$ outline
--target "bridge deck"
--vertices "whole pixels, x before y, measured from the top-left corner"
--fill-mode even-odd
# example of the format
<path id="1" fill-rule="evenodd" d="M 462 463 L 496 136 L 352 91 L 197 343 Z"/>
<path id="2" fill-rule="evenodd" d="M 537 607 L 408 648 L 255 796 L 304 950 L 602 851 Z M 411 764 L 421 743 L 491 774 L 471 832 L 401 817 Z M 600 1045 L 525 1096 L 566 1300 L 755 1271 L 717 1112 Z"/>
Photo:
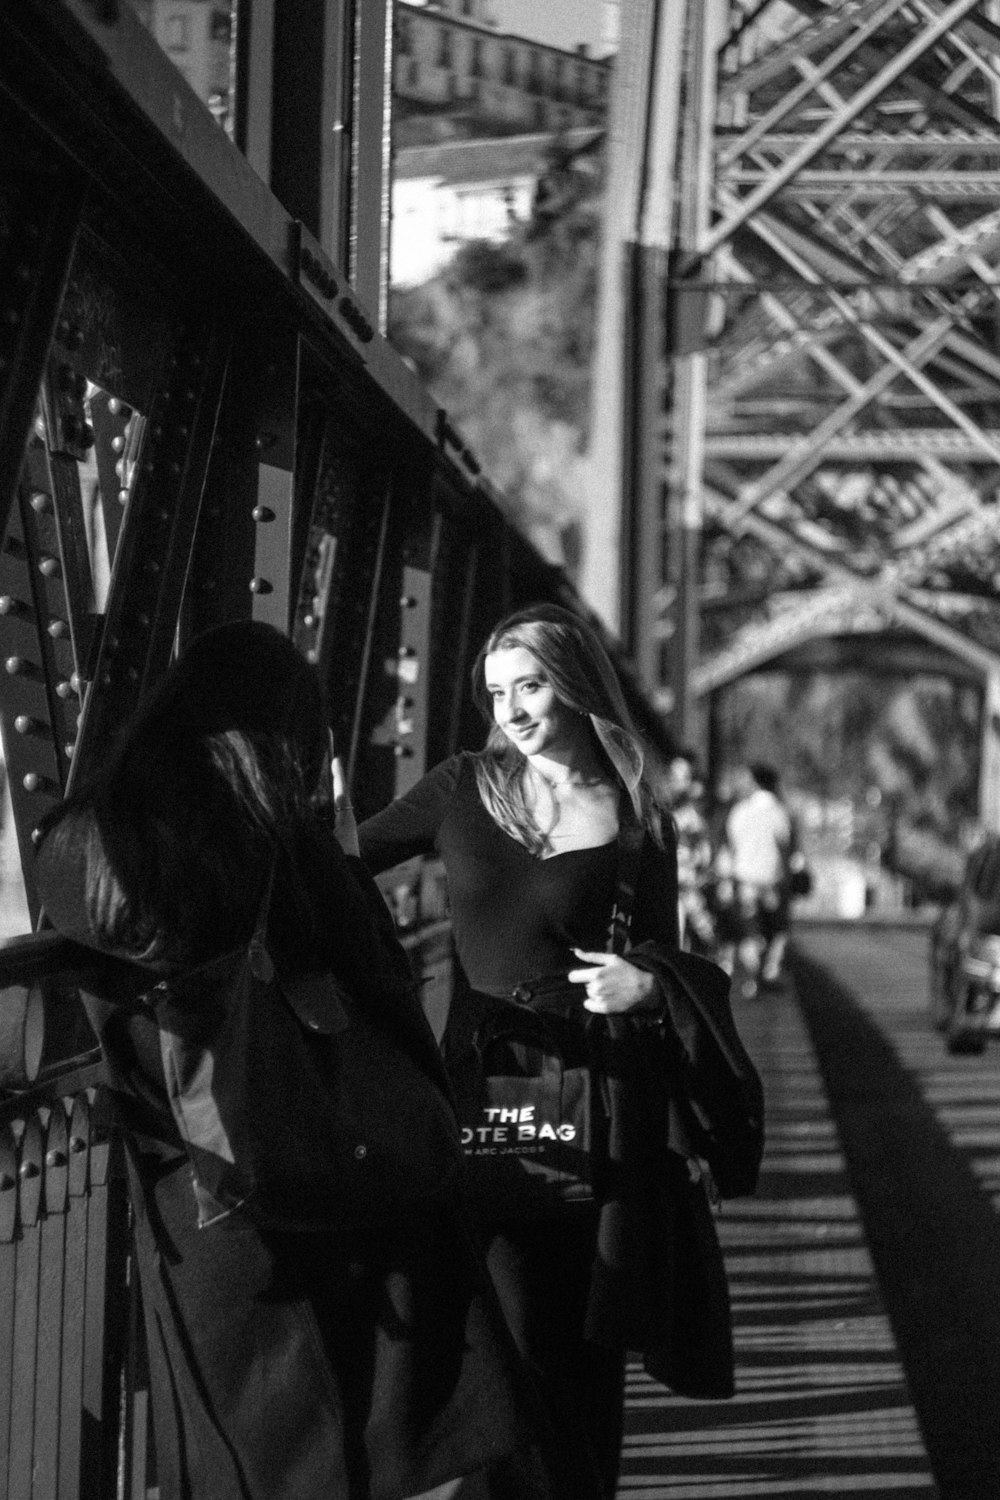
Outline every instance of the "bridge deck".
<path id="1" fill-rule="evenodd" d="M 761 1189 L 756 1200 L 724 1205 L 720 1222 L 734 1297 L 738 1368 L 738 1393 L 731 1403 L 696 1403 L 668 1397 L 636 1367 L 630 1371 L 628 1427 L 619 1500 L 726 1500 L 730 1497 L 840 1495 L 986 1500 L 1000 1493 L 1000 1198 L 1000 1048 L 980 1058 L 950 1058 L 929 1022 L 926 1001 L 926 936 L 918 931 L 802 928 L 794 957 L 796 992 L 740 1009 L 740 1027 L 765 1079 L 770 1134 Z"/>

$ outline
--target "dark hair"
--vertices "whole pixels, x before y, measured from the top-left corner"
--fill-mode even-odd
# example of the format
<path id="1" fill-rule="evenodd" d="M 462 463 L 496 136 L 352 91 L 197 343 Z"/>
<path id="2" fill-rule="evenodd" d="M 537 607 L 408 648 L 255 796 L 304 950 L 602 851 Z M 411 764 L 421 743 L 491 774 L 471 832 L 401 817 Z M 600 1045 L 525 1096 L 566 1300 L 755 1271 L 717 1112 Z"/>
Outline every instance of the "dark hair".
<path id="1" fill-rule="evenodd" d="M 747 767 L 754 780 L 760 788 L 776 796 L 780 795 L 780 785 L 779 776 L 776 768 L 768 763 L 760 762 L 754 762 Z"/>
<path id="2" fill-rule="evenodd" d="M 473 696 L 490 727 L 485 748 L 476 765 L 477 783 L 484 806 L 498 824 L 535 853 L 540 853 L 545 841 L 527 811 L 522 776 L 526 757 L 495 723 L 491 698 L 485 686 L 485 660 L 495 650 L 521 646 L 535 657 L 560 701 L 589 720 L 595 748 L 607 769 L 629 795 L 635 814 L 657 841 L 661 841 L 660 818 L 655 798 L 645 773 L 645 745 L 631 718 L 614 667 L 596 632 L 583 619 L 557 605 L 542 603 L 525 607 L 498 623 L 478 653 L 472 672 Z"/>
<path id="3" fill-rule="evenodd" d="M 104 854 L 127 899 L 116 917 L 124 927 L 101 934 L 111 945 L 155 954 L 160 941 L 179 943 L 194 956 L 220 950 L 220 937 L 248 938 L 271 869 L 299 864 L 326 750 L 326 722 L 317 674 L 285 636 L 263 623 L 241 622 L 221 626 L 195 639 L 127 725 L 105 768 L 70 798 L 68 804 L 92 808 Z M 300 922 L 303 949 L 308 948 L 313 926 L 292 880 L 275 881 L 275 924 L 290 934 Z"/>

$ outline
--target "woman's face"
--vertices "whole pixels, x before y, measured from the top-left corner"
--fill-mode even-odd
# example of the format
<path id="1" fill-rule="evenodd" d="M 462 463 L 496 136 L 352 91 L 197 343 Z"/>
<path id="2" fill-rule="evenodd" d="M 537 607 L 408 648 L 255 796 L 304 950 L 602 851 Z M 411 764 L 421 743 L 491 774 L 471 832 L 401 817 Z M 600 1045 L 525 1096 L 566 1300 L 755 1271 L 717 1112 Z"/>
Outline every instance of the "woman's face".
<path id="1" fill-rule="evenodd" d="M 525 756 L 571 754 L 584 735 L 585 719 L 559 700 L 538 659 L 523 646 L 500 648 L 486 656 L 485 663 L 485 686 L 492 700 L 495 723 Z"/>

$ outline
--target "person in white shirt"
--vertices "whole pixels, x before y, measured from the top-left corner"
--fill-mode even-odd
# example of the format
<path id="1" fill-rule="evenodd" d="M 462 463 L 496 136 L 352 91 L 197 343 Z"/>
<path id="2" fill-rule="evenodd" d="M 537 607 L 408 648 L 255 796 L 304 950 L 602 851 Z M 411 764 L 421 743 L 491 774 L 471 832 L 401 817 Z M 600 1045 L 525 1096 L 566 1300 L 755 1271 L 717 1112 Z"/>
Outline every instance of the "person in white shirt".
<path id="1" fill-rule="evenodd" d="M 731 884 L 738 917 L 738 951 L 742 972 L 741 992 L 746 998 L 757 994 L 758 983 L 773 986 L 781 981 L 789 924 L 789 864 L 795 844 L 793 821 L 778 792 L 778 776 L 771 766 L 756 762 L 742 769 L 737 778 L 737 797 L 727 817 L 717 863 L 720 879 Z"/>

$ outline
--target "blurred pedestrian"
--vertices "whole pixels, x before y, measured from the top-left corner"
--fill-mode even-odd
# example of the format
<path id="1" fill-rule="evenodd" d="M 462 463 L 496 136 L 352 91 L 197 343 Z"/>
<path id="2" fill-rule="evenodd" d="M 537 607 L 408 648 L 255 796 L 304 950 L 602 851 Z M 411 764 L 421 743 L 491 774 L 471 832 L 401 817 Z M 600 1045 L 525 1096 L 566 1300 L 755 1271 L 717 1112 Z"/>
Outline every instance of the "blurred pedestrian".
<path id="1" fill-rule="evenodd" d="M 756 762 L 744 767 L 736 778 L 736 798 L 726 817 L 722 841 L 716 861 L 720 879 L 731 884 L 736 919 L 733 934 L 740 971 L 740 992 L 748 998 L 756 994 L 761 985 L 772 986 L 781 982 L 789 929 L 790 893 L 789 878 L 793 841 L 793 821 L 780 796 L 777 772 L 768 763 Z"/>
<path id="2" fill-rule="evenodd" d="M 669 760 L 665 787 L 667 803 L 676 833 L 679 901 L 679 938 L 681 946 L 706 955 L 714 951 L 716 935 L 708 894 L 713 868 L 713 849 L 708 824 L 701 806 L 703 787 L 694 753 L 684 748 Z"/>

